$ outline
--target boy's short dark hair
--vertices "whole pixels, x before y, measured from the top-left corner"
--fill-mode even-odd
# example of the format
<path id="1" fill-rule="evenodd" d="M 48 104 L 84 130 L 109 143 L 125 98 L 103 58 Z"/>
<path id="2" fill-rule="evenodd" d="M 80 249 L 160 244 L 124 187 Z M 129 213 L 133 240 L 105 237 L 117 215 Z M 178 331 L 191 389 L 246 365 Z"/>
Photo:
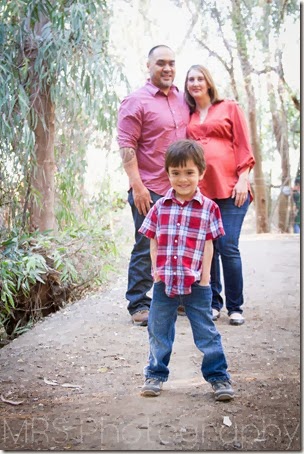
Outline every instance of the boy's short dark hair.
<path id="1" fill-rule="evenodd" d="M 184 139 L 185 140 L 180 140 L 173 143 L 169 146 L 166 152 L 165 159 L 165 167 L 167 174 L 170 167 L 182 167 L 186 166 L 187 161 L 192 160 L 197 167 L 200 175 L 202 175 L 206 167 L 203 148 L 198 142 L 192 140 Z"/>

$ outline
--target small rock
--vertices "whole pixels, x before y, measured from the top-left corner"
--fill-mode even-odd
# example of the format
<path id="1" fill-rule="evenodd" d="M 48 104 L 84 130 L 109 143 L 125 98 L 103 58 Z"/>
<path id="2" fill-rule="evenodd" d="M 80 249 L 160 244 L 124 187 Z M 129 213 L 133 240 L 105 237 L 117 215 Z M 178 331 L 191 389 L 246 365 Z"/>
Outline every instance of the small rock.
<path id="1" fill-rule="evenodd" d="M 138 424 L 137 428 L 142 429 L 148 429 L 148 426 L 143 424 L 139 425 Z"/>

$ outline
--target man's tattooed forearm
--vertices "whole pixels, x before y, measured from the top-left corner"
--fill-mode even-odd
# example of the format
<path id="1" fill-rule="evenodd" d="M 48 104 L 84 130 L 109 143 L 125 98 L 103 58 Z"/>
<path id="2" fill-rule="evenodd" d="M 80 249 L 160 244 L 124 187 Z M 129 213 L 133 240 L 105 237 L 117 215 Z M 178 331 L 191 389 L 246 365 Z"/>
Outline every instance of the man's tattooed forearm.
<path id="1" fill-rule="evenodd" d="M 136 155 L 135 150 L 131 148 L 122 148 L 120 149 L 120 153 L 123 163 L 125 164 L 132 160 Z"/>

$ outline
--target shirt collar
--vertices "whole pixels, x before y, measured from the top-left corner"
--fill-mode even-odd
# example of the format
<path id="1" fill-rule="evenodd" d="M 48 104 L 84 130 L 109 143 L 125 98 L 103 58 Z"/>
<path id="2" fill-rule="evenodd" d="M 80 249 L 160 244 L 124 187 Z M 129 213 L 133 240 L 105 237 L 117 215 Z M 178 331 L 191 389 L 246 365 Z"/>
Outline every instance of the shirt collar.
<path id="1" fill-rule="evenodd" d="M 156 94 L 160 92 L 162 93 L 160 89 L 158 87 L 151 83 L 150 79 L 147 79 L 146 86 L 147 90 L 153 95 L 155 96 Z M 176 91 L 174 92 L 179 92 L 179 89 L 173 84 L 172 84 L 169 92 L 171 92 Z"/>
<path id="2" fill-rule="evenodd" d="M 177 200 L 175 197 L 175 192 L 173 188 L 170 188 L 167 192 L 164 197 L 164 202 L 166 202 L 168 200 L 172 200 L 176 201 Z M 202 204 L 203 206 L 203 196 L 199 189 L 197 187 L 196 192 L 193 197 L 190 201 L 195 200 L 199 202 L 201 206 Z M 179 201 L 178 203 L 180 203 Z"/>

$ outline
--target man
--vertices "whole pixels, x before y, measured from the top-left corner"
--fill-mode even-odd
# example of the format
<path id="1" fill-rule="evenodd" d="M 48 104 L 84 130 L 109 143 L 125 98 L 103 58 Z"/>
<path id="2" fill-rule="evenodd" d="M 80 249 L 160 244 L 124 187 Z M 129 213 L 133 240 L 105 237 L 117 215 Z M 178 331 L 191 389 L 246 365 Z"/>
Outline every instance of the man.
<path id="1" fill-rule="evenodd" d="M 293 213 L 294 217 L 293 222 L 293 233 L 300 234 L 301 213 L 300 190 L 300 177 L 296 177 L 294 185 L 292 192 L 292 196 L 294 204 L 293 209 Z"/>
<path id="2" fill-rule="evenodd" d="M 131 255 L 128 273 L 128 285 L 126 296 L 128 302 L 128 310 L 132 318 L 133 323 L 142 326 L 147 326 L 151 298 L 147 295 L 153 284 L 151 273 L 150 240 L 137 232 L 152 205 L 171 188 L 164 164 L 166 148 L 173 142 L 186 137 L 186 126 L 189 120 L 189 111 L 183 96 L 173 84 L 175 73 L 175 54 L 167 45 L 159 45 L 152 48 L 149 52 L 147 66 L 150 76 L 145 85 L 129 95 L 122 101 L 118 115 L 118 142 L 124 168 L 129 178 L 129 184 L 128 201 L 131 207 L 135 230 L 135 242 Z"/>

